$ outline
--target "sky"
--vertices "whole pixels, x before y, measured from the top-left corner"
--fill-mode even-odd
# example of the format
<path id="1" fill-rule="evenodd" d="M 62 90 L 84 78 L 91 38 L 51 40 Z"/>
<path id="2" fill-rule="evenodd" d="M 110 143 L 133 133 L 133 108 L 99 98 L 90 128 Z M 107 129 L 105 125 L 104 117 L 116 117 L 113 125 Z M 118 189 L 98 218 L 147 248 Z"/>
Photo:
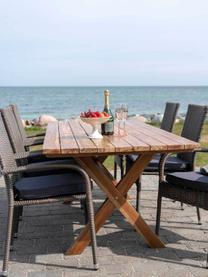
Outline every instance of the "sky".
<path id="1" fill-rule="evenodd" d="M 187 85 L 208 85 L 208 0 L 85 0 L 0 0 L 0 86 L 88 86 L 93 85 L 97 86 L 130 85 L 134 86 Z"/>

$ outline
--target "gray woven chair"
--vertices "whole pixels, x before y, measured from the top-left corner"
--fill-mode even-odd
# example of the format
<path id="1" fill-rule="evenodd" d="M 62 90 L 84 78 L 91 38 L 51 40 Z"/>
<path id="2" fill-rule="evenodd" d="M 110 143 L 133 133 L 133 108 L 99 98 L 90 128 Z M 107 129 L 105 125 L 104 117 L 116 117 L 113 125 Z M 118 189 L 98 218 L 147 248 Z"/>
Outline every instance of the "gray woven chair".
<path id="1" fill-rule="evenodd" d="M 41 151 L 33 152 L 26 151 L 23 142 L 18 126 L 15 120 L 11 105 L 6 108 L 0 110 L 2 114 L 4 123 L 13 149 L 18 165 L 22 166 L 23 165 L 27 165 L 27 167 L 23 174 L 25 178 L 26 177 L 31 177 L 45 175 L 51 175 L 59 173 L 65 173 L 66 169 L 60 166 L 63 165 L 67 165 L 71 164 L 77 165 L 74 159 L 70 158 L 59 159 L 55 159 L 48 158 L 43 155 Z M 85 199 L 80 199 L 81 207 L 85 213 L 85 220 L 87 223 L 86 203 Z M 48 165 L 53 164 L 57 167 L 49 169 Z M 23 207 L 21 207 L 20 212 L 20 219 L 23 212 Z M 91 180 L 91 186 L 93 189 L 93 184 Z"/>
<path id="2" fill-rule="evenodd" d="M 8 265 L 10 253 L 10 249 L 13 239 L 13 234 L 18 230 L 18 220 L 19 210 L 22 206 L 46 204 L 47 203 L 53 203 L 66 200 L 74 200 L 86 198 L 87 200 L 89 222 L 92 242 L 92 252 L 94 269 L 98 269 L 98 265 L 96 255 L 96 240 L 94 220 L 94 213 L 92 201 L 91 184 L 88 175 L 78 165 L 60 165 L 60 167 L 68 171 L 68 173 L 53 175 L 49 175 L 34 177 L 29 177 L 25 178 L 21 175 L 27 170 L 27 166 L 17 166 L 15 158 L 5 127 L 1 112 L 0 115 L 0 162 L 1 170 L 0 172 L 4 177 L 7 192 L 8 202 L 8 217 L 3 266 L 2 276 L 8 276 Z M 59 165 L 47 165 L 44 169 L 51 170 Z"/>
<path id="3" fill-rule="evenodd" d="M 167 131 L 172 132 L 173 127 L 176 117 L 180 105 L 179 103 L 175 103 L 167 102 L 166 104 L 164 113 L 160 128 Z M 119 167 L 121 172 L 121 179 L 123 176 L 125 171 L 124 167 L 125 157 L 124 155 L 116 155 L 114 159 L 114 176 L 115 180 L 117 177 L 117 167 Z"/>
<path id="4" fill-rule="evenodd" d="M 197 142 L 199 141 L 204 121 L 207 114 L 207 107 L 198 105 L 189 105 L 181 135 L 181 136 L 186 138 Z M 166 173 L 170 172 L 181 171 L 190 171 L 194 169 L 194 163 L 195 153 L 180 153 L 175 156 L 171 156 L 169 155 L 166 161 L 165 168 Z M 161 155 L 155 155 L 149 164 L 145 169 L 143 175 L 158 175 L 159 171 L 159 164 Z M 133 155 L 128 155 L 126 158 L 126 170 L 128 170 L 137 156 Z M 137 189 L 137 205 L 136 203 L 137 211 L 139 208 L 140 195 L 141 187 L 141 180 L 136 181 Z M 198 220 L 199 225 L 200 223 L 200 217 L 199 210 L 197 210 Z M 181 203 L 181 207 L 183 210 L 183 206 Z"/>
<path id="5" fill-rule="evenodd" d="M 166 131 L 171 132 L 172 132 L 173 127 L 176 117 L 180 104 L 178 103 L 173 103 L 167 102 L 165 106 L 165 110 L 161 124 L 160 128 Z M 124 168 L 125 156 L 123 155 L 116 155 L 114 159 L 114 177 L 116 180 L 117 176 L 117 167 L 119 167 L 121 172 L 121 177 L 122 179 L 125 171 Z"/>
<path id="6" fill-rule="evenodd" d="M 31 136 L 27 136 L 27 135 L 23 126 L 19 111 L 17 105 L 13 105 L 15 104 L 11 105 L 10 105 L 14 114 L 14 116 L 16 120 L 17 126 L 18 124 L 19 131 L 21 135 L 23 142 L 25 146 L 26 147 L 30 146 L 43 144 L 45 133 L 46 132 L 39 133 L 41 134 Z"/>
<path id="7" fill-rule="evenodd" d="M 50 162 L 54 161 L 59 163 L 63 160 L 67 160 L 65 159 L 55 159 L 47 158 L 44 154 L 43 156 L 42 151 L 37 151 L 29 152 L 31 151 L 26 151 L 25 145 L 23 139 L 13 112 L 12 106 L 9 106 L 4 109 L 0 110 L 3 116 L 3 117 L 8 134 L 11 142 L 14 153 L 21 158 L 25 158 L 25 162 L 32 164 L 33 162 L 33 166 L 40 167 L 41 167 L 43 161 L 44 162 Z M 74 159 L 68 158 L 67 163 L 70 159 L 70 163 L 75 163 Z M 35 162 L 36 164 L 35 166 L 34 164 Z"/>
<path id="8" fill-rule="evenodd" d="M 169 155 L 163 155 L 160 161 L 159 187 L 158 191 L 157 208 L 156 226 L 155 231 L 157 235 L 159 235 L 160 223 L 161 212 L 162 198 L 163 197 L 174 200 L 174 201 L 178 201 L 194 206 L 198 209 L 200 208 L 208 210 L 208 171 L 204 172 L 202 169 L 201 172 L 192 171 L 186 172 L 180 172 L 170 173 L 166 174 L 166 179 L 165 176 L 165 163 Z M 208 149 L 202 149 L 194 152 L 195 155 L 197 152 L 208 153 Z M 208 256 L 207 254 L 206 268 L 208 268 Z"/>

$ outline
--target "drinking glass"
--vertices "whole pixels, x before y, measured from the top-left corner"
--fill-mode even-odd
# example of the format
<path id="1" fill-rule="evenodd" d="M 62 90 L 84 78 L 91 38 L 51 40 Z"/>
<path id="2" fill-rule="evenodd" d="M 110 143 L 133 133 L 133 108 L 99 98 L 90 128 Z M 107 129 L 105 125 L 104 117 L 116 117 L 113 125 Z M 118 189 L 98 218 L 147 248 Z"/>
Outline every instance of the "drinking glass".
<path id="1" fill-rule="evenodd" d="M 128 108 L 127 104 L 122 104 L 121 106 L 122 114 L 123 127 L 125 134 L 126 132 L 126 121 L 128 117 Z"/>
<path id="2" fill-rule="evenodd" d="M 118 106 L 115 110 L 115 117 L 118 122 L 118 133 L 120 134 L 121 125 L 122 117 L 122 111 L 121 106 Z"/>

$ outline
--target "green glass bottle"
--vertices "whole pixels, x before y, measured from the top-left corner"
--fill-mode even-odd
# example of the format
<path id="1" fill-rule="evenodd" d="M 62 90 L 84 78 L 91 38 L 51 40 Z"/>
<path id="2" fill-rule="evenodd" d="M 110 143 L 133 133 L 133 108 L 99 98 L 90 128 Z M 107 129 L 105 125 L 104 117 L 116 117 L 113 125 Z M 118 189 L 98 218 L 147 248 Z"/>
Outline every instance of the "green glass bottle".
<path id="1" fill-rule="evenodd" d="M 109 90 L 105 90 L 104 93 L 104 101 L 105 105 L 104 106 L 104 110 L 102 110 L 110 115 L 109 120 L 101 125 L 101 131 L 102 135 L 113 135 L 114 133 L 114 117 L 110 109 L 110 104 L 109 100 L 110 94 Z"/>

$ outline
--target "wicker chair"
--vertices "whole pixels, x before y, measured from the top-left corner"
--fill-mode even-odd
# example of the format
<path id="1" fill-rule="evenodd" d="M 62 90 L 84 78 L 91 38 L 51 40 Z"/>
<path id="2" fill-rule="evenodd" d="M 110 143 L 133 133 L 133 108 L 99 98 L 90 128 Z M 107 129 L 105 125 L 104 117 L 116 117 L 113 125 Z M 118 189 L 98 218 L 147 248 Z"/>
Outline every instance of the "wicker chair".
<path id="1" fill-rule="evenodd" d="M 167 102 L 166 105 L 164 114 L 162 122 L 160 128 L 167 131 L 172 132 L 173 127 L 180 104 L 178 103 L 173 103 Z M 116 155 L 114 159 L 114 177 L 116 180 L 117 176 L 117 167 L 119 167 L 121 172 L 121 179 L 123 176 L 125 171 L 124 168 L 125 156 L 123 155 Z"/>
<path id="2" fill-rule="evenodd" d="M 204 173 L 202 169 L 201 172 L 192 171 L 186 172 L 178 172 L 166 174 L 166 179 L 165 176 L 165 163 L 169 155 L 163 155 L 160 161 L 159 187 L 158 193 L 157 206 L 156 228 L 155 229 L 156 234 L 159 235 L 162 198 L 163 197 L 171 199 L 175 201 L 179 201 L 196 207 L 197 209 L 201 208 L 207 210 L 208 210 L 208 172 Z M 208 153 L 208 149 L 203 149 L 193 152 L 194 156 L 197 152 Z M 208 268 L 208 257 L 207 255 L 206 268 Z"/>
<path id="3" fill-rule="evenodd" d="M 69 172 L 65 173 L 59 174 L 24 178 L 23 175 L 28 166 L 17 166 L 15 158 L 5 127 L 1 112 L 0 114 L 0 159 L 1 173 L 4 177 L 7 192 L 8 202 L 8 216 L 7 231 L 5 243 L 5 248 L 3 264 L 3 270 L 2 275 L 7 277 L 8 271 L 8 265 L 10 253 L 10 247 L 13 241 L 13 235 L 18 229 L 18 217 L 20 212 L 19 209 L 24 206 L 33 205 L 37 205 L 49 203 L 53 203 L 66 200 L 86 199 L 87 201 L 89 222 L 92 242 L 92 250 L 94 269 L 98 269 L 96 254 L 96 240 L 94 220 L 94 213 L 92 201 L 91 184 L 88 175 L 79 166 L 67 164 L 63 165 L 59 165 L 59 167 L 63 168 Z M 51 170 L 57 167 L 58 165 L 54 165 L 45 165 L 45 170 Z"/>
<path id="4" fill-rule="evenodd" d="M 3 119 L 13 150 L 16 159 L 19 166 L 28 165 L 23 173 L 24 177 L 31 177 L 45 175 L 51 175 L 59 173 L 65 173 L 67 170 L 60 165 L 67 165 L 71 164 L 73 165 L 77 165 L 76 161 L 72 158 L 68 158 L 60 159 L 55 158 L 51 159 L 43 155 L 41 151 L 30 152 L 25 150 L 25 146 L 22 139 L 18 126 L 15 120 L 11 105 L 6 108 L 0 110 L 2 114 Z M 86 223 L 88 219 L 86 211 L 86 199 L 80 199 L 81 204 L 81 208 L 84 210 Z M 21 207 L 20 212 L 20 219 L 23 212 L 23 207 Z M 52 164 L 57 166 L 51 168 L 47 166 Z M 91 186 L 93 189 L 93 183 L 91 179 Z M 64 202 L 67 203 L 67 201 Z"/>
<path id="5" fill-rule="evenodd" d="M 184 124 L 181 136 L 186 138 L 197 142 L 199 141 L 203 125 L 207 112 L 207 107 L 198 105 L 189 105 Z M 194 162 L 195 154 L 193 153 L 180 153 L 175 156 L 169 156 L 166 161 L 165 168 L 166 173 L 170 172 L 181 171 L 189 171 L 193 170 L 194 166 Z M 159 164 L 161 155 L 155 155 L 153 159 L 145 169 L 143 174 L 148 175 L 158 175 L 159 171 Z M 136 157 L 135 155 L 127 155 L 126 160 L 126 170 L 128 170 L 131 166 Z M 139 211 L 139 205 L 141 186 L 141 179 L 136 182 L 137 188 L 137 202 L 136 207 Z M 197 210 L 198 220 L 199 225 L 200 223 L 200 217 L 199 210 Z M 183 210 L 183 206 L 181 203 L 181 207 Z"/>
<path id="6" fill-rule="evenodd" d="M 19 111 L 17 105 L 13 105 L 15 104 L 11 105 L 10 105 L 14 114 L 15 120 L 16 118 L 16 122 L 18 126 L 18 128 L 20 133 L 25 146 L 25 147 L 29 147 L 30 146 L 43 144 L 45 133 L 46 132 L 39 133 L 41 134 L 31 136 L 27 136 L 27 135 L 23 126 Z"/>
<path id="7" fill-rule="evenodd" d="M 41 169 L 42 163 L 43 162 L 51 162 L 62 163 L 63 160 L 66 160 L 67 164 L 68 163 L 70 159 L 70 163 L 75 163 L 74 159 L 69 158 L 65 159 L 55 159 L 47 158 L 44 154 L 43 156 L 42 151 L 35 151 L 31 152 L 26 150 L 25 144 L 20 131 L 16 120 L 14 115 L 12 106 L 9 106 L 4 109 L 0 110 L 3 116 L 3 117 L 8 134 L 12 145 L 13 150 L 15 154 L 23 159 L 24 157 L 26 162 L 34 165 L 32 166 L 40 167 Z M 33 164 L 36 163 L 36 165 Z"/>

